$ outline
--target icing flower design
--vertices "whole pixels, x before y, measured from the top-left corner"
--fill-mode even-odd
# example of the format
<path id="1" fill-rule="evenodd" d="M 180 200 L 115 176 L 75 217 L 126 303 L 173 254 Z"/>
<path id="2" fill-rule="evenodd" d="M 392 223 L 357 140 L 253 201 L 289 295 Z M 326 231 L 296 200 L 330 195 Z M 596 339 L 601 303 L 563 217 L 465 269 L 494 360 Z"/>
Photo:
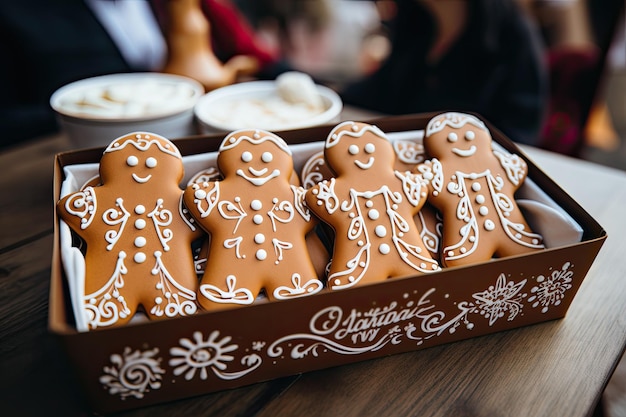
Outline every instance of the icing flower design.
<path id="1" fill-rule="evenodd" d="M 219 331 L 213 331 L 205 341 L 201 332 L 198 331 L 193 333 L 193 341 L 183 337 L 179 342 L 182 347 L 174 347 L 170 349 L 170 354 L 175 357 L 170 360 L 169 364 L 174 367 L 174 375 L 178 376 L 184 374 L 184 377 L 187 381 L 193 379 L 198 371 L 202 380 L 206 380 L 208 376 L 208 369 L 226 370 L 228 361 L 230 362 L 235 358 L 228 353 L 238 350 L 238 345 L 228 343 L 233 339 L 229 336 L 225 337 L 218 341 Z"/>
<path id="2" fill-rule="evenodd" d="M 572 288 L 572 280 L 573 272 L 569 268 L 573 265 L 567 261 L 560 270 L 553 271 L 549 276 L 539 275 L 536 279 L 537 285 L 531 288 L 532 296 L 527 299 L 531 302 L 533 307 L 541 306 L 541 312 L 546 313 L 552 305 L 556 306 L 560 305 L 562 300 L 565 296 L 565 292 Z"/>
<path id="3" fill-rule="evenodd" d="M 509 313 L 508 318 L 509 321 L 513 320 L 521 310 L 523 306 L 522 299 L 526 297 L 527 293 L 520 293 L 521 289 L 525 286 L 527 280 L 525 279 L 517 283 L 507 280 L 504 274 L 500 274 L 496 282 L 495 286 L 490 286 L 486 291 L 473 294 L 473 297 L 476 301 L 477 308 L 481 315 L 489 319 L 489 325 L 492 326 L 497 320 L 505 315 L 505 311 Z"/>
<path id="4" fill-rule="evenodd" d="M 260 366 L 262 362 L 260 356 L 255 353 L 242 357 L 241 362 L 246 368 L 233 372 L 224 372 L 235 358 L 231 354 L 239 349 L 238 344 L 230 344 L 232 337 L 228 336 L 221 338 L 219 331 L 212 331 L 206 340 L 201 332 L 197 331 L 193 333 L 193 340 L 181 338 L 179 342 L 180 346 L 171 348 L 170 353 L 173 357 L 168 364 L 174 368 L 173 374 L 177 376 L 184 375 L 185 380 L 190 381 L 196 376 L 196 372 L 199 372 L 200 379 L 205 380 L 209 377 L 209 369 L 218 377 L 224 380 L 233 380 L 243 377 Z M 254 342 L 257 350 L 263 348 L 261 342 Z"/>
<path id="5" fill-rule="evenodd" d="M 159 389 L 161 386 L 162 375 L 166 372 L 160 367 L 161 358 L 155 358 L 159 351 L 158 348 L 147 350 L 142 352 L 138 350 L 132 351 L 131 347 L 125 347 L 123 354 L 114 354 L 110 356 L 111 366 L 105 366 L 103 369 L 104 373 L 99 380 L 111 395 L 118 395 L 123 399 L 129 397 L 133 397 L 139 399 L 143 398 L 145 393 L 151 390 Z"/>

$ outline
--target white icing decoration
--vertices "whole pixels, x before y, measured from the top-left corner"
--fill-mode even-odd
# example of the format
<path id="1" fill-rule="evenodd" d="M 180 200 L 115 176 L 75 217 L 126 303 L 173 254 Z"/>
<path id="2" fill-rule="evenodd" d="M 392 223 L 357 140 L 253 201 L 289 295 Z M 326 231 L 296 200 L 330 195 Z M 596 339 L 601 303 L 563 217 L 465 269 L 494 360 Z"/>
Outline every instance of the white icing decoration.
<path id="1" fill-rule="evenodd" d="M 130 145 L 141 151 L 146 151 L 151 145 L 156 145 L 159 149 L 162 152 L 180 159 L 182 159 L 181 155 L 178 149 L 174 146 L 166 139 L 160 136 L 152 134 L 156 138 L 151 140 L 149 134 L 145 134 L 143 139 L 140 135 L 136 135 L 135 139 L 129 137 L 125 139 L 123 143 L 119 143 L 122 138 L 117 139 L 108 146 L 104 152 L 105 153 L 109 153 L 121 150 Z"/>
<path id="2" fill-rule="evenodd" d="M 359 147 L 355 144 L 353 144 L 348 147 L 348 152 L 352 155 L 357 155 L 359 152 Z"/>
<path id="3" fill-rule="evenodd" d="M 270 217 L 272 224 L 272 228 L 275 233 L 277 231 L 276 222 L 285 224 L 290 222 L 293 220 L 295 213 L 294 207 L 292 203 L 288 201 L 283 201 L 279 203 L 275 203 L 271 210 L 266 213 Z"/>
<path id="4" fill-rule="evenodd" d="M 261 160 L 266 163 L 268 163 L 272 162 L 273 158 L 273 154 L 270 152 L 263 152 L 263 153 L 261 156 Z"/>
<path id="5" fill-rule="evenodd" d="M 486 200 L 485 199 L 484 195 L 480 194 L 475 197 L 475 199 L 476 203 L 480 204 L 484 204 Z"/>
<path id="6" fill-rule="evenodd" d="M 274 169 L 271 173 L 266 176 L 268 169 L 264 168 L 261 170 L 257 170 L 251 167 L 248 167 L 248 172 L 253 176 L 248 176 L 243 169 L 237 169 L 236 173 L 240 176 L 256 186 L 261 186 L 265 184 L 272 179 L 280 176 L 280 170 Z"/>
<path id="7" fill-rule="evenodd" d="M 499 221 L 505 233 L 516 243 L 531 248 L 543 249 L 542 239 L 540 235 L 524 231 L 522 224 L 515 223 L 508 219 L 515 205 L 507 195 L 500 192 L 505 185 L 503 178 L 493 176 L 489 169 L 481 173 L 467 173 L 457 172 L 452 176 L 453 180 L 447 184 L 447 191 L 459 197 L 456 212 L 458 220 L 463 220 L 467 223 L 459 229 L 461 238 L 458 242 L 443 249 L 447 259 L 452 260 L 462 258 L 467 256 L 475 251 L 479 242 L 479 233 L 477 221 L 466 188 L 466 180 L 474 181 L 478 179 L 482 179 L 481 183 L 486 185 L 492 200 Z M 493 221 L 487 220 L 483 226 L 488 231 L 495 230 L 496 226 Z M 466 250 L 460 250 L 463 246 Z"/>
<path id="8" fill-rule="evenodd" d="M 500 163 L 500 164 L 505 171 L 510 182 L 516 186 L 521 184 L 524 179 L 526 175 L 526 163 L 518 155 L 514 154 L 507 153 L 503 151 L 493 150 L 493 154 L 496 156 Z"/>
<path id="9" fill-rule="evenodd" d="M 270 141 L 288 155 L 291 157 L 292 153 L 288 146 L 283 140 L 269 132 L 261 130 L 258 130 L 256 134 L 252 138 L 246 134 L 242 133 L 246 130 L 240 130 L 231 133 L 229 139 L 222 142 L 219 151 L 221 152 L 236 147 L 241 141 L 247 141 L 255 145 L 263 143 L 266 141 Z"/>
<path id="10" fill-rule="evenodd" d="M 424 135 L 427 137 L 442 130 L 447 126 L 449 126 L 455 129 L 460 129 L 468 123 L 482 130 L 487 131 L 485 124 L 475 116 L 467 114 L 454 112 L 448 112 L 432 118 L 428 124 Z"/>
<path id="11" fill-rule="evenodd" d="M 150 180 L 152 176 L 151 174 L 145 177 L 141 177 L 134 173 L 133 172 L 132 177 L 136 182 L 141 184 L 146 183 Z"/>
<path id="12" fill-rule="evenodd" d="M 296 273 L 293 273 L 291 280 L 294 287 L 280 286 L 274 290 L 273 294 L 276 299 L 281 300 L 319 293 L 323 288 L 323 283 L 319 280 L 315 278 L 311 279 L 304 284 L 301 283 L 302 279 L 300 275 Z"/>
<path id="13" fill-rule="evenodd" d="M 375 159 L 374 157 L 370 157 L 367 162 L 362 162 L 359 160 L 354 160 L 354 164 L 361 169 L 366 170 L 372 167 L 375 161 Z"/>
<path id="14" fill-rule="evenodd" d="M 372 143 L 367 143 L 364 148 L 364 151 L 369 154 L 373 154 L 375 152 L 376 148 L 374 144 Z"/>
<path id="15" fill-rule="evenodd" d="M 237 284 L 237 278 L 233 275 L 228 275 L 226 279 L 227 290 L 223 290 L 211 284 L 201 284 L 199 288 L 201 294 L 212 302 L 221 303 L 229 303 L 243 305 L 248 305 L 253 303 L 255 297 L 248 288 L 236 288 Z"/>
<path id="16" fill-rule="evenodd" d="M 472 156 L 476 153 L 477 149 L 477 147 L 473 145 L 468 149 L 452 148 L 451 151 L 455 154 L 461 157 L 468 157 Z"/>
<path id="17" fill-rule="evenodd" d="M 263 222 L 263 216 L 259 214 L 257 214 L 253 216 L 253 222 L 258 225 L 262 224 Z"/>
<path id="18" fill-rule="evenodd" d="M 264 243 L 266 239 L 265 240 L 265 236 L 261 233 L 257 233 L 254 237 L 254 239 L 255 243 L 260 244 Z"/>
<path id="19" fill-rule="evenodd" d="M 390 248 L 388 244 L 384 244 L 384 243 L 379 246 L 379 252 L 384 255 L 385 255 L 390 253 Z M 424 263 L 423 265 L 422 263 L 421 266 L 423 270 L 425 267 Z"/>
<path id="20" fill-rule="evenodd" d="M 150 168 L 154 168 L 156 167 L 158 162 L 156 158 L 152 157 L 148 157 L 146 160 L 146 167 Z"/>
<path id="21" fill-rule="evenodd" d="M 248 151 L 244 151 L 241 156 L 242 161 L 247 163 L 252 161 L 253 157 L 252 153 Z"/>
<path id="22" fill-rule="evenodd" d="M 242 240 L 243 242 L 243 237 L 239 236 L 239 237 L 232 238 L 224 240 L 223 245 L 225 248 L 230 249 L 235 248 L 235 253 L 237 258 L 240 259 L 246 258 L 244 254 L 243 256 L 240 251 L 240 247 Z"/>
<path id="23" fill-rule="evenodd" d="M 112 250 L 115 245 L 121 237 L 129 217 L 130 217 L 130 213 L 123 207 L 123 198 L 117 198 L 116 203 L 117 209 L 113 208 L 107 209 L 102 215 L 103 222 L 109 226 L 117 226 L 117 230 L 107 230 L 105 233 L 105 240 L 110 244 L 105 248 L 108 250 Z"/>
<path id="24" fill-rule="evenodd" d="M 135 213 L 140 215 L 145 213 L 145 207 L 142 205 L 137 205 L 134 210 Z"/>
<path id="25" fill-rule="evenodd" d="M 126 257 L 125 251 L 119 251 L 118 258 L 114 270 L 110 278 L 101 288 L 90 294 L 84 295 L 82 300 L 83 312 L 87 324 L 90 329 L 94 329 L 100 327 L 105 327 L 115 323 L 121 318 L 125 318 L 132 314 L 119 290 L 124 287 L 124 276 L 129 271 L 123 262 Z"/>
<path id="26" fill-rule="evenodd" d="M 139 230 L 141 230 L 145 228 L 146 226 L 146 221 L 143 219 L 136 219 L 134 223 L 135 228 Z"/>
<path id="27" fill-rule="evenodd" d="M 380 214 L 378 210 L 374 209 L 370 209 L 368 212 L 368 217 L 372 220 L 377 220 L 380 216 Z"/>
<path id="28" fill-rule="evenodd" d="M 181 338 L 178 346 L 171 348 L 169 352 L 171 356 L 169 365 L 174 367 L 173 374 L 177 376 L 182 376 L 188 381 L 194 379 L 197 371 L 201 380 L 207 380 L 209 375 L 208 370 L 212 371 L 217 377 L 223 380 L 234 380 L 242 377 L 258 368 L 262 363 L 261 357 L 254 352 L 241 358 L 241 364 L 245 366 L 243 370 L 232 372 L 225 372 L 229 364 L 235 358 L 230 354 L 238 349 L 238 345 L 231 343 L 233 337 L 227 336 L 219 340 L 220 334 L 217 330 L 211 332 L 206 341 L 200 331 L 193 332 L 193 340 Z"/>
<path id="29" fill-rule="evenodd" d="M 261 249 L 259 249 L 258 251 L 257 249 L 256 255 L 255 255 L 258 260 L 265 260 L 267 257 L 267 253 L 265 250 Z"/>
<path id="30" fill-rule="evenodd" d="M 146 245 L 147 241 L 145 237 L 141 236 L 137 237 L 136 237 L 134 241 L 134 245 L 139 248 L 143 247 Z"/>
<path id="31" fill-rule="evenodd" d="M 81 218 L 80 227 L 83 230 L 89 227 L 97 210 L 96 194 L 95 193 L 93 187 L 87 187 L 82 191 L 80 191 L 73 194 L 66 200 L 65 206 L 65 210 L 70 214 Z"/>
<path id="32" fill-rule="evenodd" d="M 163 292 L 161 298 L 167 301 L 164 306 L 162 302 L 157 304 L 155 296 L 155 305 L 150 309 L 150 313 L 156 316 L 162 316 L 171 317 L 192 315 L 196 313 L 197 309 L 196 300 L 196 292 L 183 286 L 173 278 L 163 263 L 161 252 L 157 251 L 154 254 L 156 260 L 155 265 L 150 273 L 160 278 L 155 287 Z"/>
<path id="33" fill-rule="evenodd" d="M 261 201 L 255 199 L 255 200 L 252 201 L 250 205 L 251 208 L 256 211 L 260 210 L 262 208 L 262 204 Z"/>
<path id="34" fill-rule="evenodd" d="M 387 230 L 385 226 L 381 225 L 377 225 L 375 228 L 375 234 L 380 238 L 387 236 Z"/>
<path id="35" fill-rule="evenodd" d="M 147 216 L 152 219 L 157 235 L 163 249 L 167 252 L 170 248 L 168 243 L 173 237 L 173 233 L 171 229 L 163 227 L 171 225 L 173 218 L 171 211 L 163 207 L 163 199 L 158 198 L 155 207 L 152 212 L 148 213 Z"/>
<path id="36" fill-rule="evenodd" d="M 458 135 L 454 132 L 450 132 L 447 137 L 448 142 L 454 143 L 455 142 L 458 140 Z"/>
<path id="37" fill-rule="evenodd" d="M 137 156 L 132 155 L 127 158 L 126 162 L 128 166 L 133 167 L 138 165 L 139 161 Z"/>
<path id="38" fill-rule="evenodd" d="M 481 206 L 479 209 L 479 214 L 483 216 L 486 216 L 489 212 L 488 208 L 485 206 Z"/>
<path id="39" fill-rule="evenodd" d="M 471 140 L 475 139 L 475 133 L 471 130 L 469 130 L 465 132 L 465 137 L 466 139 L 471 141 Z"/>
<path id="40" fill-rule="evenodd" d="M 350 287 L 358 283 L 369 268 L 371 256 L 370 252 L 371 244 L 359 203 L 363 199 L 370 199 L 381 196 L 385 204 L 385 210 L 380 211 L 387 214 L 392 228 L 390 240 L 404 262 L 413 268 L 421 272 L 431 272 L 440 268 L 435 260 L 421 254 L 422 250 L 417 246 L 405 242 L 402 238 L 404 234 L 409 231 L 410 223 L 397 212 L 397 207 L 402 201 L 402 193 L 392 192 L 386 184 L 378 190 L 361 192 L 351 189 L 349 191 L 350 199 L 340 203 L 341 210 L 345 212 L 355 212 L 348 229 L 347 239 L 353 241 L 363 241 L 355 255 L 347 262 L 343 270 L 335 267 L 336 271 L 328 276 L 328 281 L 333 283 L 332 289 L 341 289 Z M 339 200 L 336 196 L 324 196 L 330 200 Z M 350 277 L 347 282 L 342 284 L 341 277 Z M 429 264 L 431 269 L 420 267 L 424 263 Z M 417 258 L 418 262 L 412 260 Z"/>
<path id="41" fill-rule="evenodd" d="M 162 376 L 166 371 L 160 367 L 161 358 L 155 358 L 159 351 L 158 347 L 141 352 L 140 350 L 132 351 L 131 347 L 126 347 L 122 355 L 114 354 L 110 356 L 111 366 L 103 366 L 103 375 L 99 377 L 99 381 L 111 395 L 118 395 L 123 400 L 129 397 L 133 397 L 137 399 L 142 399 L 147 391 L 161 389 Z"/>
<path id="42" fill-rule="evenodd" d="M 365 124 L 361 126 L 360 131 L 358 125 L 351 121 L 345 121 L 335 127 L 325 142 L 325 148 L 331 148 L 340 142 L 343 136 L 347 136 L 355 138 L 363 136 L 365 133 L 370 132 L 379 137 L 388 140 L 385 134 L 377 127 L 373 125 Z M 351 125 L 351 130 L 342 130 L 346 125 Z"/>
<path id="43" fill-rule="evenodd" d="M 141 263 L 145 262 L 147 258 L 145 253 L 141 252 L 137 252 L 134 256 L 133 258 L 136 263 Z"/>

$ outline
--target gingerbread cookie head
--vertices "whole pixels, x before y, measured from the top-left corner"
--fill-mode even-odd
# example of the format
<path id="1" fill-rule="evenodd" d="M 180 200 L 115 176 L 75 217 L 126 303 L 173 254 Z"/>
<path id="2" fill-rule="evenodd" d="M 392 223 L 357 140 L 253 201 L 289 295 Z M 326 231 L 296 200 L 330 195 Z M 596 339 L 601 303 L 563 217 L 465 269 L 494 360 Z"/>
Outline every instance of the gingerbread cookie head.
<path id="1" fill-rule="evenodd" d="M 457 161 L 456 163 L 462 164 L 469 170 L 477 171 L 484 166 L 484 161 L 480 161 L 492 153 L 492 138 L 485 124 L 473 115 L 452 112 L 439 115 L 430 120 L 425 131 L 424 144 L 425 151 L 430 158 L 435 158 L 441 161 Z"/>
<path id="2" fill-rule="evenodd" d="M 178 185 L 184 170 L 180 153 L 171 141 L 155 134 L 140 132 L 123 136 L 113 141 L 103 154 L 100 164 L 101 185 L 94 187 L 87 185 L 82 189 L 66 196 L 57 203 L 57 211 L 62 218 L 85 242 L 84 275 L 70 278 L 77 281 L 78 291 L 72 294 L 72 301 L 78 312 L 77 322 L 83 330 L 124 324 L 130 320 L 140 307 L 153 319 L 193 314 L 197 310 L 195 290 L 197 286 L 197 278 L 194 271 L 191 242 L 201 236 L 182 206 L 182 191 Z"/>
<path id="3" fill-rule="evenodd" d="M 391 173 L 396 157 L 392 144 L 378 127 L 364 123 L 347 121 L 336 126 L 330 133 L 325 144 L 325 158 L 330 168 L 338 175 L 358 175 L 369 178 L 376 177 L 381 173 Z"/>
<path id="4" fill-rule="evenodd" d="M 494 257 L 504 257 L 543 249 L 542 237 L 531 230 L 514 199 L 514 193 L 522 185 L 527 173 L 526 163 L 519 156 L 493 148 L 490 133 L 482 121 L 471 115 L 456 113 L 446 113 L 435 117 L 428 123 L 425 134 L 424 145 L 429 159 L 417 168 L 428 181 L 429 193 L 428 201 L 441 212 L 443 219 L 441 261 L 446 266 L 455 266 L 486 261 Z"/>
<path id="5" fill-rule="evenodd" d="M 100 163 L 100 175 L 102 183 L 112 184 L 116 183 L 135 186 L 140 186 L 150 183 L 157 183 L 178 184 L 182 179 L 184 172 L 181 155 L 176 146 L 165 138 L 155 134 L 138 132 L 121 137 L 113 141 L 105 150 Z M 143 188 L 151 188 L 152 184 Z"/>
<path id="6" fill-rule="evenodd" d="M 304 296 L 319 292 L 324 285 L 318 278 L 307 248 L 306 236 L 315 225 L 308 210 L 303 203 L 304 189 L 290 183 L 293 171 L 293 162 L 290 149 L 282 139 L 272 133 L 260 130 L 239 130 L 228 135 L 221 144 L 217 160 L 223 179 L 219 181 L 194 184 L 185 190 L 184 200 L 192 215 L 210 235 L 210 253 L 199 289 L 199 302 L 205 309 L 210 310 L 252 304 L 263 289 L 270 300 L 276 300 Z"/>
<path id="7" fill-rule="evenodd" d="M 231 133 L 224 139 L 220 147 L 217 161 L 220 171 L 224 176 L 233 179 L 238 179 L 244 184 L 255 187 L 262 186 L 275 179 L 290 181 L 293 171 L 293 162 L 290 150 L 284 140 L 269 132 L 258 130 L 239 130 Z"/>

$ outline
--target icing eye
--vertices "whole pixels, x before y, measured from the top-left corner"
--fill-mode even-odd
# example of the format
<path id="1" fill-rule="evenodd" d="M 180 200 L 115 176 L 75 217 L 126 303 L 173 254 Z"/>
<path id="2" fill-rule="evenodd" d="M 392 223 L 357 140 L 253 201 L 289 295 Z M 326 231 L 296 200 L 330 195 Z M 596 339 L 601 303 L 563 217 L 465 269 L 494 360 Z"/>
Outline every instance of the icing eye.
<path id="1" fill-rule="evenodd" d="M 359 152 L 359 148 L 358 146 L 353 144 L 349 146 L 348 151 L 351 155 L 357 155 Z"/>
<path id="2" fill-rule="evenodd" d="M 139 160 L 138 159 L 136 156 L 132 155 L 128 157 L 126 162 L 128 166 L 134 167 L 134 166 L 138 165 Z"/>
<path id="3" fill-rule="evenodd" d="M 472 131 L 467 131 L 465 134 L 465 138 L 470 141 L 474 139 L 475 137 L 475 133 Z"/>
<path id="4" fill-rule="evenodd" d="M 253 157 L 252 153 L 248 151 L 244 151 L 241 156 L 241 158 L 243 162 L 250 162 L 253 158 Z"/>
<path id="5" fill-rule="evenodd" d="M 157 159 L 153 157 L 148 157 L 146 161 L 146 167 L 151 168 L 153 168 L 157 166 Z"/>
<path id="6" fill-rule="evenodd" d="M 264 152 L 261 157 L 262 161 L 266 163 L 268 163 L 272 161 L 273 159 L 273 154 L 270 152 Z"/>
<path id="7" fill-rule="evenodd" d="M 364 148 L 365 152 L 369 154 L 371 154 L 375 152 L 375 145 L 371 143 L 367 143 Z"/>
<path id="8" fill-rule="evenodd" d="M 457 141 L 458 139 L 458 135 L 454 132 L 452 132 L 448 134 L 447 139 L 449 142 L 453 143 Z"/>

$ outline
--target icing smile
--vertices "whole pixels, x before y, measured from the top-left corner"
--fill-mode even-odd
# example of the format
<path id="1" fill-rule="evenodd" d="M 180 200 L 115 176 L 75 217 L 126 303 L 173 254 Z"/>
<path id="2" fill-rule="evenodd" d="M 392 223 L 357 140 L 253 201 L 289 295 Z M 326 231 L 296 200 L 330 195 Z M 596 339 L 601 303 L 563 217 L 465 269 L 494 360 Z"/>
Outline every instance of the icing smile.
<path id="1" fill-rule="evenodd" d="M 280 175 L 280 171 L 277 169 L 273 170 L 269 175 L 263 177 L 268 171 L 267 167 L 261 170 L 256 170 L 249 166 L 248 170 L 252 176 L 247 176 L 245 172 L 241 169 L 237 169 L 237 174 L 251 183 L 257 186 L 263 185 L 270 180 Z"/>
<path id="2" fill-rule="evenodd" d="M 355 165 L 356 165 L 360 168 L 366 170 L 372 167 L 372 166 L 374 162 L 374 157 L 370 157 L 368 161 L 366 163 L 360 162 L 362 161 L 356 160 L 354 161 Z"/>
<path id="3" fill-rule="evenodd" d="M 469 149 L 465 150 L 457 148 L 452 148 L 452 152 L 459 156 L 463 157 L 467 157 L 471 156 L 475 153 L 477 149 L 476 146 L 472 145 Z"/>
<path id="4" fill-rule="evenodd" d="M 134 173 L 133 172 L 132 176 L 135 181 L 139 183 L 145 183 L 147 182 L 151 179 L 152 175 L 151 174 L 145 177 L 140 177 Z"/>

